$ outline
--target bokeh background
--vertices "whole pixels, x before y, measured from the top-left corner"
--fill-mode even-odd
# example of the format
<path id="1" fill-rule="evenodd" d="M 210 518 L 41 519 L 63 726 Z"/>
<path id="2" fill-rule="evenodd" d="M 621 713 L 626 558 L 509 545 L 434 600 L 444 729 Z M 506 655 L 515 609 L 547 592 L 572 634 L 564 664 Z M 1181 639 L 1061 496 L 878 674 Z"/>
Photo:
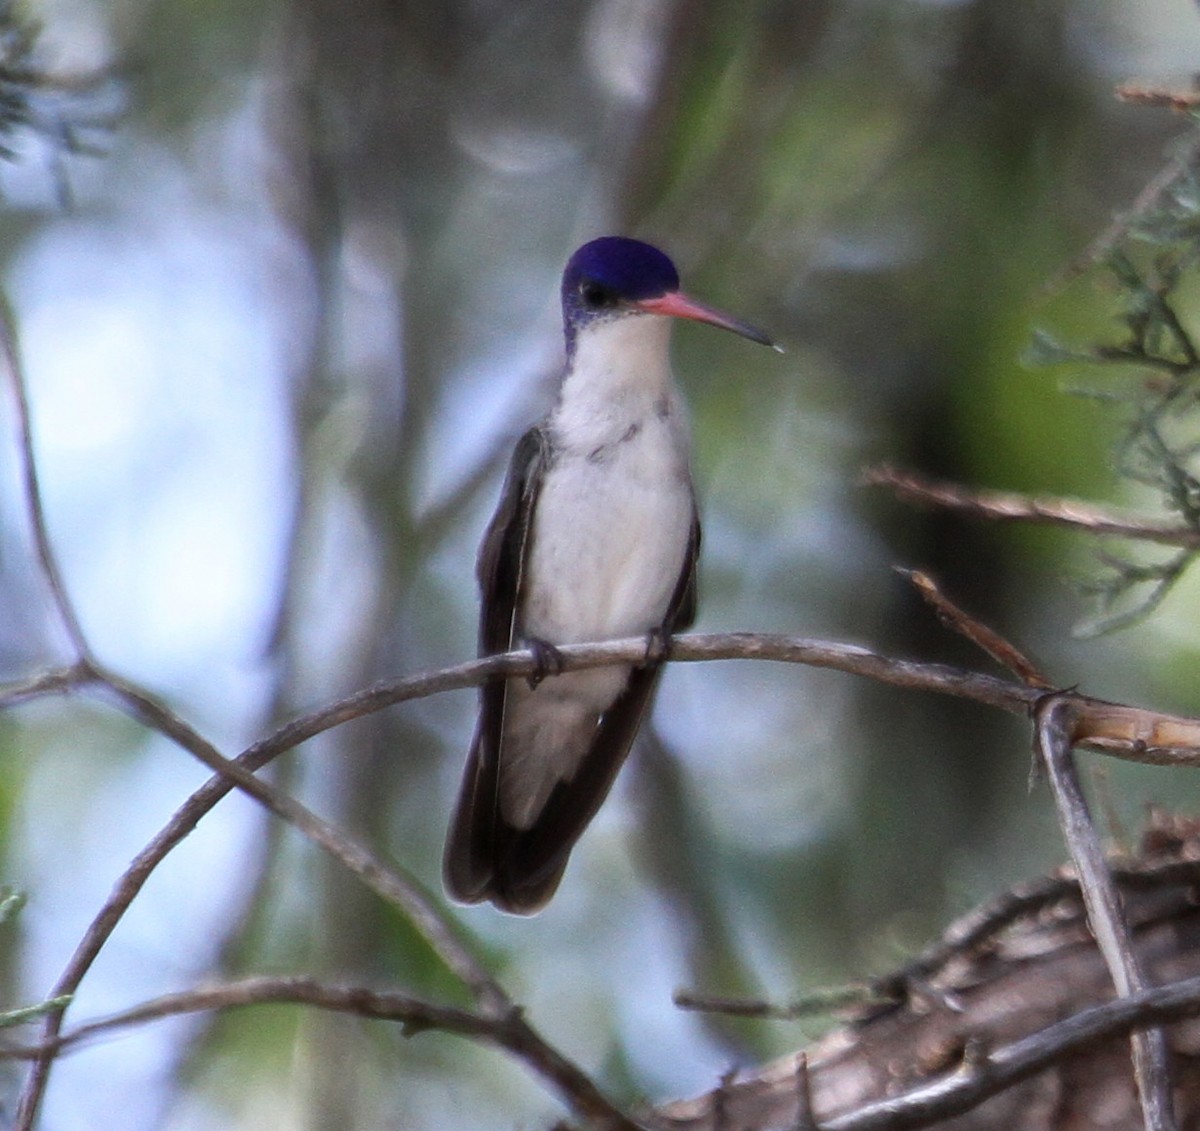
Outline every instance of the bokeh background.
<path id="1" fill-rule="evenodd" d="M 695 325 L 676 330 L 676 364 L 693 413 L 706 534 L 699 630 L 796 631 L 979 668 L 986 662 L 940 628 L 890 566 L 928 568 L 956 598 L 1034 653 L 1056 679 L 1108 697 L 1196 715 L 1196 593 L 1188 581 L 1143 626 L 1092 641 L 1073 634 L 1089 613 L 1076 581 L 1095 569 L 1092 546 L 1066 533 L 986 527 L 910 508 L 857 484 L 861 467 L 883 459 L 970 484 L 1147 504 L 1108 469 L 1119 420 L 1101 404 L 1064 393 L 1072 374 L 1020 363 L 1036 326 L 1085 342 L 1106 334 L 1113 298 L 1089 276 L 1054 282 L 1163 164 L 1187 123 L 1113 98 L 1121 79 L 1184 83 L 1200 63 L 1200 12 L 1185 0 L 525 0 L 31 1 L 47 66 L 65 77 L 110 76 L 93 95 L 97 154 L 72 156 L 34 135 L 0 171 L 0 270 L 21 333 L 51 530 L 88 637 L 103 662 L 148 686 L 231 755 L 291 715 L 380 679 L 456 663 L 474 652 L 474 554 L 515 437 L 546 408 L 561 355 L 557 276 L 574 246 L 602 232 L 633 233 L 671 252 L 691 293 L 772 329 L 789 351 L 782 357 Z M 673 1097 L 709 1087 L 723 1070 L 804 1044 L 816 1025 L 723 1024 L 674 1009 L 675 988 L 787 998 L 897 964 L 955 913 L 1062 858 L 1048 796 L 1029 788 L 1026 728 L 977 708 L 793 667 L 677 664 L 665 676 L 651 741 L 631 761 L 547 912 L 525 922 L 480 907 L 453 911 L 532 1019 L 622 1101 Z M 557 1118 L 557 1104 L 501 1056 L 443 1036 L 276 1008 L 154 1025 L 80 1050 L 56 1067 L 42 1122 L 53 1129 L 536 1128 Z M 80 991 L 75 1021 L 224 974 L 297 971 L 463 1000 L 410 928 L 296 836 L 235 795 L 157 873 Z M 30 703 L 0 718 L 0 879 L 29 893 L 28 907 L 0 932 L 0 987 L 13 1006 L 45 995 L 116 876 L 205 774 L 182 752 L 83 696 Z M 438 890 L 441 840 L 473 722 L 475 696 L 464 691 L 391 710 L 325 735 L 280 762 L 276 780 Z M 0 448 L 0 679 L 22 679 L 67 655 L 23 522 L 12 428 Z M 1118 835 L 1131 836 L 1149 799 L 1195 806 L 1195 774 L 1101 766 Z M 7 1068 L 0 1110 L 9 1110 L 20 1072 Z"/>

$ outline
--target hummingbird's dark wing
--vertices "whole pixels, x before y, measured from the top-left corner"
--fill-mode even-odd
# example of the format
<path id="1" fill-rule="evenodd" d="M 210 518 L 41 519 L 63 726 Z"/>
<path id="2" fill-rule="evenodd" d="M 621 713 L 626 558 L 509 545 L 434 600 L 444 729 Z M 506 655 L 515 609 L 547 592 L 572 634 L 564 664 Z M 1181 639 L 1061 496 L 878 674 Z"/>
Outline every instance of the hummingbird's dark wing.
<path id="1" fill-rule="evenodd" d="M 671 601 L 663 627 L 666 632 L 678 632 L 688 630 L 695 621 L 698 604 L 698 563 L 702 533 L 698 512 L 693 498 L 692 521 L 683 569 Z"/>
<path id="2" fill-rule="evenodd" d="M 525 915 L 539 910 L 555 893 L 574 845 L 603 804 L 626 757 L 652 701 L 661 672 L 661 662 L 654 662 L 632 669 L 625 688 L 600 718 L 592 745 L 572 779 L 558 781 L 531 827 L 518 830 L 498 820 L 493 846 L 492 875 L 484 896 L 504 910 Z M 690 627 L 696 612 L 696 571 L 701 533 L 695 509 L 684 564 L 661 628 L 667 633 Z"/>
<path id="3" fill-rule="evenodd" d="M 503 730 L 509 681 L 491 681 L 482 688 L 480 715 L 445 853 L 443 878 L 451 896 L 470 903 L 490 898 L 500 909 L 529 914 L 545 904 L 558 886 L 572 847 L 604 801 L 636 735 L 659 680 L 660 664 L 652 663 L 632 670 L 625 688 L 598 720 L 595 738 L 572 778 L 556 784 L 530 828 L 517 828 L 505 819 L 500 806 L 500 777 L 504 770 Z M 552 457 L 548 438 L 540 427 L 530 430 L 517 445 L 496 513 L 486 533 L 477 565 L 482 597 L 479 650 L 483 655 L 506 651 L 515 645 L 524 569 L 541 476 Z M 695 509 L 684 564 L 661 628 L 668 632 L 689 627 L 696 612 L 696 565 L 701 535 Z"/>
<path id="4" fill-rule="evenodd" d="M 482 656 L 509 651 L 515 642 L 517 612 L 534 506 L 549 452 L 549 441 L 541 426 L 536 426 L 524 434 L 514 451 L 498 506 L 483 539 L 476 566 L 481 593 L 479 652 Z M 443 869 L 445 886 L 452 896 L 467 903 L 487 899 L 492 883 L 498 838 L 502 839 L 499 808 L 500 737 L 502 733 L 507 681 L 491 680 L 480 688 L 480 717 L 473 740 L 457 806 L 446 843 Z"/>

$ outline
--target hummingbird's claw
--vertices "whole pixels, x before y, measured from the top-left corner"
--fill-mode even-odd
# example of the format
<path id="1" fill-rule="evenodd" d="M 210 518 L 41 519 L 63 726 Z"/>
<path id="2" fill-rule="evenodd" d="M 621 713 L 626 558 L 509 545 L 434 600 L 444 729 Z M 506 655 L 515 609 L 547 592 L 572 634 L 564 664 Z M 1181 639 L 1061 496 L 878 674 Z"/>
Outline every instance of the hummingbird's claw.
<path id="1" fill-rule="evenodd" d="M 535 689 L 548 675 L 557 675 L 562 673 L 564 666 L 564 659 L 560 651 L 549 641 L 533 638 L 527 642 L 534 657 L 535 667 L 527 678 L 531 690 Z"/>

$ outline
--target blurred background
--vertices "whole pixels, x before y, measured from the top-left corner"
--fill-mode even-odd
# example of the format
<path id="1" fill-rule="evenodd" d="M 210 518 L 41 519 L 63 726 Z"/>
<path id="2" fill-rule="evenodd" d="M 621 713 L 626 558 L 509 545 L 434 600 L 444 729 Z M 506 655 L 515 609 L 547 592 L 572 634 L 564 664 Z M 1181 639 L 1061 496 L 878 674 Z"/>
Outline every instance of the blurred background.
<path id="1" fill-rule="evenodd" d="M 514 440 L 547 406 L 560 358 L 558 274 L 574 246 L 607 231 L 641 236 L 671 253 L 691 294 L 770 328 L 789 351 L 782 357 L 695 325 L 676 329 L 675 362 L 692 409 L 705 531 L 698 630 L 787 631 L 864 643 L 891 654 L 987 666 L 935 622 L 891 566 L 929 569 L 955 598 L 1031 651 L 1054 678 L 1103 696 L 1196 715 L 1196 582 L 1186 582 L 1146 624 L 1092 641 L 1072 635 L 1089 611 L 1076 583 L 1095 569 L 1093 546 L 1064 533 L 981 526 L 914 509 L 856 483 L 862 467 L 883 460 L 975 485 L 1145 504 L 1108 470 L 1118 420 L 1103 405 L 1064 394 L 1070 374 L 1020 364 L 1037 326 L 1083 342 L 1108 333 L 1111 296 L 1087 277 L 1051 285 L 1166 161 L 1184 120 L 1114 100 L 1118 80 L 1185 83 L 1200 63 L 1200 12 L 1185 0 L 676 0 L 212 0 L 31 0 L 45 66 L 64 77 L 107 73 L 96 155 L 71 155 L 35 136 L 0 171 L 0 270 L 21 334 L 51 531 L 90 641 L 103 662 L 152 689 L 230 755 L 294 714 L 378 680 L 457 663 L 475 650 L 474 555 Z M 649 740 L 633 757 L 546 913 L 526 922 L 481 907 L 453 911 L 534 1022 L 623 1102 L 679 1096 L 710 1087 L 722 1071 L 803 1045 L 817 1025 L 725 1024 L 675 1010 L 673 989 L 791 998 L 819 986 L 890 969 L 976 901 L 1056 864 L 1063 854 L 1047 794 L 1028 790 L 1028 728 L 971 706 L 796 667 L 730 663 L 670 667 Z M 498 1128 L 547 1126 L 560 1110 L 516 1065 L 453 1038 L 276 1008 L 160 1024 L 92 1045 L 58 1063 L 44 1109 L 45 1128 L 202 1129 Z M 234 795 L 160 868 L 84 983 L 70 1016 L 77 1021 L 227 973 L 300 972 L 464 1000 L 410 928 L 292 833 Z M 205 774 L 180 750 L 82 696 L 33 702 L 0 718 L 0 879 L 29 893 L 28 908 L 0 931 L 0 980 L 7 1005 L 44 996 L 119 873 Z M 280 761 L 275 779 L 438 891 L 441 842 L 473 722 L 476 696 L 464 691 L 390 710 L 323 736 Z M 0 679 L 19 679 L 69 656 L 31 555 L 10 418 L 1 450 Z M 1099 765 L 1120 836 L 1132 836 L 1150 799 L 1195 807 L 1196 774 Z M 0 1109 L 10 1111 L 20 1073 L 5 1069 Z"/>

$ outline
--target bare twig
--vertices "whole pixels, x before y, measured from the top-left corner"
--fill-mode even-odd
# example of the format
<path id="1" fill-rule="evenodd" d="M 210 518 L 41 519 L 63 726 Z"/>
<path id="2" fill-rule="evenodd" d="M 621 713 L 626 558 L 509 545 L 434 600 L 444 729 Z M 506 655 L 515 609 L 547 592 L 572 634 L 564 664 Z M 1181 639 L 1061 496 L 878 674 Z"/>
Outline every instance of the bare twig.
<path id="1" fill-rule="evenodd" d="M 0 1029 L 13 1027 L 19 1025 L 24 1024 L 43 1016 L 52 1011 L 62 1011 L 69 1003 L 70 998 L 52 998 L 45 1001 L 28 1006 L 7 1010 L 0 1012 Z"/>
<path id="2" fill-rule="evenodd" d="M 300 976 L 254 976 L 214 985 L 208 985 L 151 999 L 128 1009 L 74 1027 L 50 1041 L 29 1046 L 7 1046 L 0 1049 L 0 1059 L 33 1059 L 49 1051 L 62 1053 L 95 1038 L 148 1022 L 195 1013 L 273 1004 L 301 1004 L 368 1018 L 401 1022 L 408 1034 L 433 1029 L 470 1036 L 483 1036 L 495 1029 L 497 1021 L 462 1009 L 432 1004 L 404 994 L 357 987 L 335 986 Z"/>
<path id="3" fill-rule="evenodd" d="M 801 1050 L 796 1057 L 796 1075 L 797 1109 L 792 1131 L 819 1131 L 813 1111 L 813 1103 L 807 1054 Z"/>
<path id="4" fill-rule="evenodd" d="M 290 796 L 253 774 L 254 759 L 229 760 L 184 721 L 137 686 L 92 665 L 86 673 L 91 681 L 114 695 L 119 706 L 148 727 L 171 739 L 219 775 L 199 790 L 126 870 L 98 915 L 93 920 L 50 995 L 68 1001 L 155 867 L 233 785 L 289 822 L 334 857 L 386 901 L 401 909 L 450 969 L 469 987 L 484 1010 L 499 1017 L 510 1013 L 516 1008 L 458 935 L 449 920 L 414 879 L 385 863 Z M 14 1126 L 19 1131 L 33 1128 L 50 1071 L 52 1053 L 37 1059 L 23 1087 Z M 46 1012 L 42 1042 L 50 1046 L 61 1028 L 65 1007 Z"/>
<path id="5" fill-rule="evenodd" d="M 671 640 L 672 662 L 709 662 L 717 660 L 749 660 L 781 662 L 842 671 L 901 688 L 949 695 L 1026 716 L 1044 692 L 1036 688 L 946 665 L 891 658 L 861 646 L 786 634 L 746 633 L 687 634 Z M 255 770 L 285 752 L 334 727 L 395 705 L 450 691 L 472 688 L 490 679 L 528 675 L 537 668 L 532 652 L 521 649 L 426 673 L 378 683 L 297 718 L 247 748 L 238 761 Z M 1200 765 L 1200 721 L 1078 695 L 1074 701 L 1080 715 L 1076 742 L 1126 760 L 1160 765 Z M 644 661 L 645 638 L 634 638 L 559 646 L 566 671 Z M 96 675 L 98 668 L 84 667 L 71 679 L 74 669 L 20 684 L 13 698 L 19 699 L 108 682 L 117 677 Z"/>
<path id="6" fill-rule="evenodd" d="M 1116 88 L 1116 96 L 1122 101 L 1154 107 L 1164 107 L 1183 112 L 1190 112 L 1200 106 L 1200 90 L 1150 86 L 1143 83 L 1121 83 Z M 1179 170 L 1167 165 L 1167 170 L 1178 175 Z"/>
<path id="7" fill-rule="evenodd" d="M 179 718 L 144 691 L 88 661 L 19 686 L 13 700 L 80 687 L 105 688 L 126 711 L 183 747 L 219 774 L 189 798 L 154 839 L 135 858 L 89 926 L 49 996 L 66 997 L 74 993 L 111 934 L 156 867 L 234 785 L 294 823 L 381 894 L 413 915 L 435 948 L 478 994 L 499 1013 L 510 1007 L 505 997 L 465 949 L 432 903 L 412 880 L 404 879 L 285 794 L 255 776 L 253 772 L 300 743 L 342 723 L 401 702 L 452 689 L 471 687 L 490 677 L 528 674 L 536 664 L 530 652 L 521 651 L 372 687 L 291 722 L 230 761 Z M 754 658 L 809 663 L 872 674 L 888 682 L 966 695 L 1011 710 L 1024 711 L 1027 691 L 988 676 L 974 676 L 948 668 L 887 659 L 860 647 L 797 638 L 735 634 L 678 639 L 673 653 L 677 659 Z M 568 668 L 640 661 L 646 652 L 643 638 L 562 649 Z M 51 1070 L 50 1055 L 35 1062 L 22 1093 L 15 1126 L 20 1131 L 31 1129 Z M 60 1030 L 63 1012 L 54 1011 L 45 1018 L 42 1043 L 50 1043 Z"/>
<path id="8" fill-rule="evenodd" d="M 1200 138 L 1193 137 L 1184 141 L 1177 152 L 1141 189 L 1128 209 L 1116 216 L 1107 228 L 1103 231 L 1055 278 L 1043 288 L 1044 293 L 1053 294 L 1111 252 L 1137 222 L 1154 208 L 1164 195 L 1194 164 L 1200 154 Z M 1118 96 L 1124 97 L 1126 92 L 1132 92 L 1132 87 L 1118 87 Z"/>
<path id="9" fill-rule="evenodd" d="M 862 1006 L 902 1001 L 914 981 L 927 984 L 940 976 L 946 966 L 979 949 L 988 947 L 997 935 L 1019 919 L 1036 917 L 1042 910 L 1069 898 L 1080 898 L 1080 884 L 1073 874 L 1044 876 L 1015 887 L 971 911 L 949 925 L 937 940 L 897 970 L 865 981 L 815 990 L 793 1001 L 780 1003 L 754 998 L 739 998 L 680 990 L 674 996 L 674 1003 L 682 1009 L 785 1021 Z M 1172 859 L 1147 865 L 1143 861 L 1109 869 L 1119 888 L 1131 891 L 1150 890 L 1171 884 L 1200 884 L 1200 860 Z"/>
<path id="10" fill-rule="evenodd" d="M 38 563 L 63 629 L 74 652 L 74 664 L 7 689 L 4 702 L 13 703 L 39 695 L 66 690 L 90 682 L 92 665 L 91 652 L 78 617 L 68 594 L 48 531 L 34 449 L 32 421 L 26 383 L 16 342 L 16 332 L 5 296 L 0 295 L 0 362 L 17 412 L 18 444 L 26 518 L 32 534 Z M 33 1107 L 23 1116 L 18 1112 L 17 1127 L 22 1131 L 31 1128 L 52 1061 L 52 1057 L 43 1057 L 33 1066 L 22 1092 L 22 1105 L 27 1094 L 35 1097 Z M 56 1032 L 75 985 L 52 993 L 50 999 L 61 999 L 65 1004 L 47 1010 L 44 1023 L 47 1032 Z"/>
<path id="11" fill-rule="evenodd" d="M 671 639 L 672 662 L 708 662 L 716 660 L 751 660 L 790 663 L 842 671 L 901 688 L 933 692 L 962 698 L 1027 717 L 1045 692 L 1039 689 L 945 665 L 890 658 L 861 646 L 785 634 L 719 633 L 686 635 Z M 399 680 L 381 682 L 290 722 L 245 751 L 260 764 L 334 726 L 396 704 L 447 691 L 475 686 L 488 679 L 528 675 L 537 668 L 531 651 L 518 650 Z M 1078 695 L 1072 699 L 1078 712 L 1077 743 L 1126 760 L 1158 765 L 1200 765 L 1200 721 Z M 565 670 L 641 662 L 645 656 L 645 638 L 637 637 L 622 640 L 559 646 Z"/>
<path id="12" fill-rule="evenodd" d="M 1131 942 L 1124 911 L 1079 783 L 1072 751 L 1076 715 L 1074 699 L 1068 695 L 1048 695 L 1038 706 L 1035 716 L 1037 749 L 1044 764 L 1065 839 L 1075 867 L 1091 927 L 1120 997 L 1127 997 L 1147 989 L 1147 981 Z M 1175 1127 L 1166 1041 L 1161 1029 L 1140 1029 L 1132 1035 L 1134 1069 L 1147 1131 L 1170 1131 Z"/>
<path id="13" fill-rule="evenodd" d="M 300 804 L 253 774 L 245 763 L 227 760 L 182 720 L 140 690 L 110 675 L 97 675 L 117 697 L 121 706 L 149 727 L 173 739 L 213 769 L 322 846 L 380 896 L 403 910 L 449 968 L 471 989 L 483 1012 L 475 1016 L 429 1007 L 423 1015 L 397 1018 L 457 1032 L 470 1032 L 512 1052 L 551 1082 L 576 1113 L 598 1126 L 632 1131 L 635 1125 L 605 1098 L 592 1080 L 541 1036 L 462 942 L 447 917 L 412 878 L 379 862 L 373 855 Z M 106 905 L 106 915 L 95 921 L 55 990 L 57 994 L 71 993 L 147 876 L 146 865 L 157 861 L 142 853 L 135 874 L 127 873 L 118 886 L 120 896 Z M 62 1009 L 47 1016 L 38 1048 L 30 1051 L 35 1063 L 22 1095 L 15 1127 L 32 1127 L 52 1062 L 61 1044 L 77 1038 L 61 1037 Z M 309 993 L 326 1008 L 313 984 L 299 980 L 282 987 L 263 982 L 240 992 L 267 995 L 263 1000 L 282 1000 L 270 994 Z M 210 998 L 210 1004 L 187 1004 L 201 999 L 184 995 L 167 1002 L 138 1008 L 150 1016 L 219 1006 L 220 1001 Z M 164 853 L 180 839 L 181 829 L 174 821 L 169 835 L 156 838 Z M 112 1024 L 131 1024 L 140 1018 L 136 1011 Z M 182 820 L 192 828 L 199 815 L 193 810 Z M 251 1004 L 233 992 L 228 1004 Z M 434 1025 L 439 1015 L 446 1025 Z"/>
<path id="14" fill-rule="evenodd" d="M 898 572 L 910 581 L 946 626 L 958 632 L 1015 675 L 1028 687 L 1050 689 L 1053 685 L 1017 647 L 994 630 L 980 622 L 946 597 L 934 580 L 924 572 L 896 567 Z"/>
<path id="15" fill-rule="evenodd" d="M 77 662 L 67 666 L 53 669 L 30 678 L 0 685 L 0 710 L 37 698 L 53 695 L 58 695 L 78 689 L 93 681 L 93 676 L 90 666 L 85 662 Z"/>
<path id="16" fill-rule="evenodd" d="M 571 1063 L 553 1057 L 534 1062 L 529 1038 L 518 1018 L 489 1018 L 396 993 L 330 985 L 299 977 L 255 977 L 168 995 L 78 1027 L 56 1039 L 51 1046 L 9 1047 L 0 1054 L 4 1058 L 27 1058 L 60 1051 L 106 1033 L 148 1021 L 200 1011 L 276 1003 L 292 1003 L 401 1023 L 411 1034 L 434 1028 L 502 1047 L 530 1065 L 550 1083 L 577 1115 L 595 1124 L 630 1131 L 639 1125 L 612 1107 L 602 1095 L 589 1095 L 590 1080 Z M 1128 1033 L 1141 1026 L 1167 1024 L 1200 1014 L 1200 977 L 1194 977 L 1094 1006 L 1022 1039 L 965 1062 L 958 1070 L 931 1083 L 823 1122 L 821 1131 L 892 1131 L 929 1125 L 963 1112 L 1053 1064 L 1096 1043 Z"/>
<path id="17" fill-rule="evenodd" d="M 433 1029 L 475 1039 L 512 1053 L 551 1085 L 570 1109 L 594 1126 L 621 1131 L 637 1131 L 637 1125 L 614 1106 L 581 1069 L 550 1046 L 513 1010 L 500 1015 L 485 1015 L 431 1003 L 402 993 L 332 985 L 306 977 L 260 976 L 161 996 L 115 1014 L 82 1025 L 35 1046 L 0 1048 L 0 1059 L 37 1059 L 56 1054 L 96 1037 L 147 1022 L 200 1012 L 270 1004 L 296 1004 L 373 1019 L 400 1022 L 407 1036 Z"/>
<path id="18" fill-rule="evenodd" d="M 16 332 L 6 298 L 0 294 L 0 363 L 17 411 L 18 445 L 26 516 L 33 538 L 39 566 L 48 588 L 56 611 L 77 659 L 87 662 L 90 658 L 90 651 L 77 614 L 68 595 L 48 531 L 33 444 L 32 420 L 27 388 L 16 343 Z"/>
<path id="19" fill-rule="evenodd" d="M 125 710 L 195 755 L 219 773 L 192 796 L 130 866 L 91 925 L 53 991 L 55 997 L 72 993 L 153 870 L 211 808 L 236 785 L 320 843 L 384 897 L 400 905 L 439 940 L 433 945 L 500 1016 L 509 1002 L 466 951 L 456 954 L 457 939 L 428 897 L 412 881 L 399 876 L 299 804 L 255 776 L 253 771 L 304 741 L 342 723 L 401 702 L 478 684 L 487 679 L 526 675 L 536 667 L 532 653 L 522 650 L 404 679 L 381 683 L 292 721 L 230 761 L 147 693 L 86 661 L 13 688 L 10 701 L 85 686 L 105 688 Z M 857 646 L 785 635 L 716 634 L 679 637 L 671 646 L 674 660 L 695 662 L 723 659 L 773 660 L 841 670 L 897 686 L 959 696 L 1016 713 L 1027 715 L 1043 694 L 1039 689 L 949 667 L 894 659 Z M 1200 765 L 1200 722 L 1074 696 L 1076 741 L 1114 755 L 1146 762 Z M 565 646 L 561 650 L 567 669 L 641 661 L 646 643 L 640 639 Z M 48 1053 L 34 1063 L 18 1114 L 17 1128 L 31 1128 L 53 1055 Z M 61 1012 L 47 1016 L 42 1043 L 50 1048 L 61 1024 Z"/>
<path id="20" fill-rule="evenodd" d="M 944 508 L 984 519 L 1069 527 L 1094 535 L 1120 537 L 1194 549 L 1200 547 L 1200 533 L 1190 527 L 1097 506 L 1077 500 L 1058 498 L 1033 498 L 1016 493 L 987 490 L 974 490 L 883 465 L 863 471 L 861 480 L 865 485 L 885 487 L 905 501 Z"/>
<path id="21" fill-rule="evenodd" d="M 946 694 L 1027 716 L 1042 691 L 984 674 L 943 665 L 891 658 L 861 646 L 785 634 L 719 633 L 685 635 L 672 639 L 671 656 L 674 662 L 705 662 L 717 660 L 750 660 L 782 662 L 843 671 L 901 688 Z M 489 679 L 527 675 L 537 667 L 531 652 L 522 649 L 396 680 L 383 681 L 295 719 L 249 747 L 240 758 L 244 765 L 256 769 L 296 746 L 336 726 L 398 704 L 449 691 L 474 687 Z M 1125 760 L 1164 765 L 1200 765 L 1200 721 L 1077 695 L 1075 701 L 1081 715 L 1076 739 L 1079 743 Z M 560 646 L 566 670 L 641 662 L 645 655 L 645 639 L 637 637 L 603 642 Z M 0 706 L 34 697 L 100 684 L 116 677 L 96 675 L 98 668 L 83 664 L 10 686 L 8 694 L 0 687 Z"/>
<path id="22" fill-rule="evenodd" d="M 716 1131 L 733 1131 L 729 1113 L 726 1104 L 727 1097 L 736 1082 L 738 1071 L 736 1065 L 724 1070 L 720 1077 L 717 1089 L 712 1093 L 713 1120 Z"/>
<path id="23" fill-rule="evenodd" d="M 1079 892 L 1079 881 L 1072 875 L 1058 875 L 1038 879 L 1011 889 L 987 904 L 974 909 L 951 924 L 938 940 L 919 954 L 896 974 L 876 981 L 882 993 L 888 996 L 898 996 L 900 986 L 914 977 L 927 979 L 957 956 L 969 952 L 1021 917 L 1034 915 L 1040 910 Z M 1178 880 L 1184 882 L 1200 882 L 1200 862 L 1174 860 L 1153 867 L 1131 866 L 1111 869 L 1114 880 L 1122 887 L 1135 890 Z M 894 983 L 897 988 L 889 990 Z"/>
<path id="24" fill-rule="evenodd" d="M 260 777 L 238 761 L 225 758 L 211 744 L 159 702 L 131 684 L 110 675 L 103 676 L 105 686 L 115 692 L 122 707 L 152 729 L 166 735 L 206 765 L 287 822 L 324 849 L 380 897 L 404 912 L 450 969 L 469 988 L 486 1011 L 503 1016 L 513 1009 L 512 1003 L 457 934 L 446 915 L 425 892 L 417 880 L 395 867 L 388 867 L 372 853 L 296 800 Z"/>
<path id="25" fill-rule="evenodd" d="M 811 1016 L 831 1013 L 842 1009 L 895 999 L 890 995 L 884 996 L 870 983 L 851 983 L 844 986 L 816 990 L 795 1001 L 780 1004 L 760 999 L 726 997 L 679 990 L 673 996 L 674 1005 L 683 1010 L 747 1018 L 792 1021 Z"/>

